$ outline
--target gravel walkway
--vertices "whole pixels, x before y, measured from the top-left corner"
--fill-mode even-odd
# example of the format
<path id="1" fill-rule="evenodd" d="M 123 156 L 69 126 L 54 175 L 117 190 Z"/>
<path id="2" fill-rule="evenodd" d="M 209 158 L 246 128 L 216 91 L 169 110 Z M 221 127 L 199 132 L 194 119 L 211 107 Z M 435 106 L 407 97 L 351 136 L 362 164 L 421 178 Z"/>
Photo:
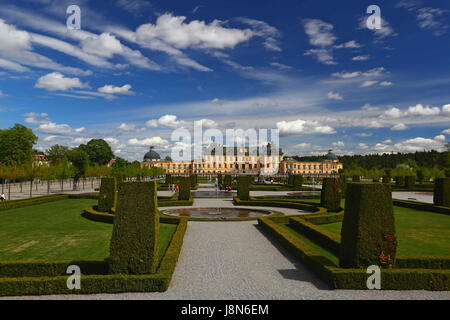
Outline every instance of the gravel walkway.
<path id="1" fill-rule="evenodd" d="M 141 293 L 103 294 L 84 296 L 58 296 L 5 298 L 9 299 L 128 299 L 174 299 L 179 300 L 188 299 L 197 300 L 220 299 L 248 299 L 252 300 L 267 299 L 289 299 L 293 300 L 306 299 L 412 299 L 450 299 L 450 292 L 402 291 L 381 291 L 331 290 L 287 252 L 258 229 L 255 222 L 189 222 L 181 255 L 169 291 L 162 293 Z"/>

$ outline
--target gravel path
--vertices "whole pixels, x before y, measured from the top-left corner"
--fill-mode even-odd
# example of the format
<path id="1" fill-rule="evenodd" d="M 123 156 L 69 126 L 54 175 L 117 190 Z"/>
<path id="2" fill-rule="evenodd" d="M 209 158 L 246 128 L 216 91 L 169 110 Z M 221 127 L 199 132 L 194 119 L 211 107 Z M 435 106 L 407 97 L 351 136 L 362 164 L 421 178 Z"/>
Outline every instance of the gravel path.
<path id="1" fill-rule="evenodd" d="M 32 297 L 32 299 L 173 299 L 181 300 L 188 299 L 198 300 L 219 299 L 248 299 L 252 300 L 265 299 L 426 299 L 450 299 L 450 292 L 402 291 L 381 291 L 331 290 L 287 252 L 258 229 L 256 222 L 189 222 L 181 255 L 169 291 L 162 293 L 143 293 L 103 294 L 84 296 L 62 296 Z M 7 298 L 8 299 L 31 299 L 29 297 Z"/>

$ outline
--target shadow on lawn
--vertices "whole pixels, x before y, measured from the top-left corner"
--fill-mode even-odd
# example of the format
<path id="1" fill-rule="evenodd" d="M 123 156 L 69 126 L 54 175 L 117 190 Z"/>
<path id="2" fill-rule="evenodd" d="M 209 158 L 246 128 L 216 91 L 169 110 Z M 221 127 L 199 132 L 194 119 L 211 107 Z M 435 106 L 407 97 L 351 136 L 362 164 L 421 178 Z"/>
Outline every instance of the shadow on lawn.
<path id="1" fill-rule="evenodd" d="M 258 225 L 254 225 L 268 241 L 272 243 L 273 246 L 277 248 L 280 253 L 295 266 L 295 269 L 283 269 L 278 271 L 285 279 L 292 280 L 300 281 L 309 282 L 314 285 L 317 289 L 322 290 L 333 290 L 332 288 L 322 281 L 308 269 L 284 247 L 262 228 Z"/>

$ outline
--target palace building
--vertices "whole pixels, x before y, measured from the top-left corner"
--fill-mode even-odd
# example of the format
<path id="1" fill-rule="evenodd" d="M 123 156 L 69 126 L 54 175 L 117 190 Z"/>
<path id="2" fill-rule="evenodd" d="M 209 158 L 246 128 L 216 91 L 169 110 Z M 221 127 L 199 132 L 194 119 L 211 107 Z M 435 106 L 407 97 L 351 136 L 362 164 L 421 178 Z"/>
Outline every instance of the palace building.
<path id="1" fill-rule="evenodd" d="M 211 146 L 204 152 L 205 156 L 201 159 L 188 161 L 178 161 L 162 160 L 159 154 L 151 147 L 149 152 L 145 154 L 143 162 L 141 163 L 142 167 L 156 167 L 164 169 L 166 173 L 175 175 L 202 174 L 229 174 L 272 175 L 301 174 L 307 176 L 320 176 L 337 174 L 338 170 L 343 168 L 336 155 L 330 150 L 323 161 L 313 162 L 304 162 L 296 161 L 290 157 L 284 157 L 280 149 L 279 154 L 272 154 L 270 143 L 263 150 L 257 149 L 254 155 L 249 151 L 247 147 L 234 147 L 231 151 L 225 147 Z"/>

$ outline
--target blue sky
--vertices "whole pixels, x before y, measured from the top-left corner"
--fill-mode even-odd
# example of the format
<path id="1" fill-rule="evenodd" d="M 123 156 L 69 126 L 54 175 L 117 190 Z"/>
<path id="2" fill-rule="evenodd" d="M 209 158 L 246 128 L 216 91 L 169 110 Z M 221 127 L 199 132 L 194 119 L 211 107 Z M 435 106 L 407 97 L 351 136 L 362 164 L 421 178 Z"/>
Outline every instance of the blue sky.
<path id="1" fill-rule="evenodd" d="M 193 122 L 203 120 L 204 128 L 279 128 L 281 135 L 281 145 L 285 153 L 291 155 L 321 154 L 331 147 L 339 154 L 361 154 L 379 152 L 410 152 L 427 149 L 441 150 L 450 137 L 450 77 L 449 73 L 450 39 L 450 4 L 446 1 L 308 1 L 233 1 L 41 0 L 4 1 L 0 2 L 0 129 L 22 123 L 32 128 L 39 137 L 38 148 L 44 150 L 55 143 L 76 146 L 93 138 L 106 138 L 117 155 L 131 160 L 140 159 L 151 144 L 164 155 L 175 145 L 170 136 L 174 128 L 191 128 Z M 381 8 L 382 30 L 369 30 L 365 25 L 367 7 L 373 3 Z M 68 30 L 66 9 L 71 3 L 81 7 L 81 30 Z"/>

